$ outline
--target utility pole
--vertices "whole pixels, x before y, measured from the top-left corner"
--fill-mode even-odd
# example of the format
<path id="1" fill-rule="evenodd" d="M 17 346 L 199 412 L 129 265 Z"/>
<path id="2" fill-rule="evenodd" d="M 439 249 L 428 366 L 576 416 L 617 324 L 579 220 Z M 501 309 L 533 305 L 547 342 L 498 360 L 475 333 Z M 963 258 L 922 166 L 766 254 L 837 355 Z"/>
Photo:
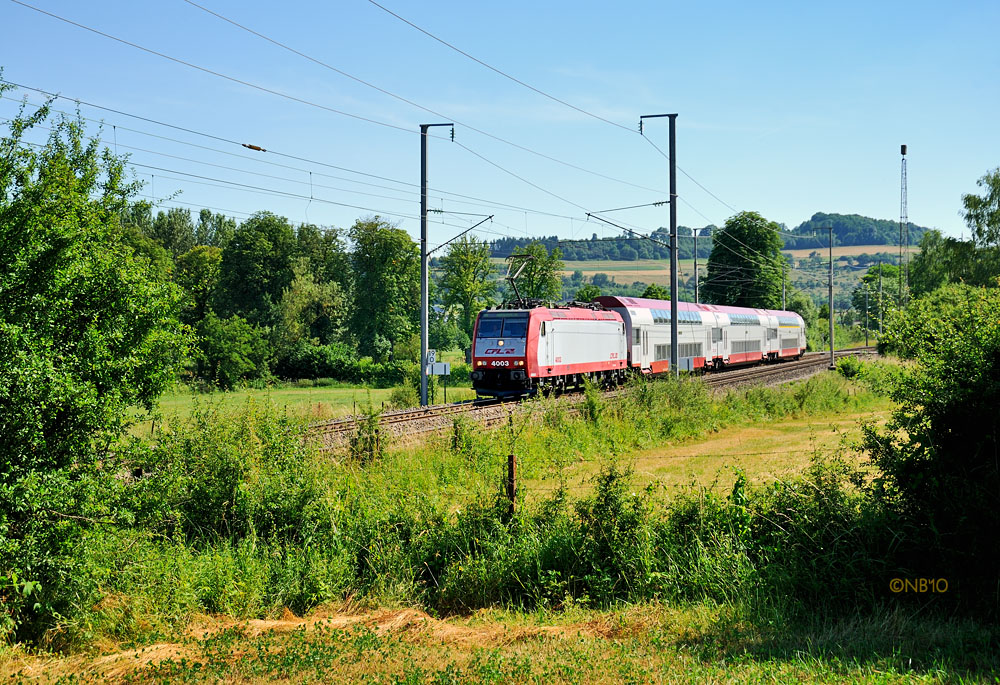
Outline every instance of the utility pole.
<path id="1" fill-rule="evenodd" d="M 834 332 L 833 288 L 833 261 L 832 257 L 833 237 L 833 227 L 829 225 L 829 285 L 828 289 L 829 297 L 828 301 L 829 313 L 830 356 L 830 364 L 829 368 L 833 370 L 836 368 L 834 359 L 835 355 Z"/>
<path id="2" fill-rule="evenodd" d="M 882 265 L 882 261 L 879 259 L 878 266 L 879 296 L 878 300 L 879 304 L 879 336 L 881 337 L 882 333 L 883 319 L 883 308 L 884 310 L 883 300 Z"/>
<path id="3" fill-rule="evenodd" d="M 907 182 L 906 161 L 907 147 L 904 143 L 900 146 L 901 160 L 901 179 L 899 243 L 899 268 L 898 283 L 899 291 L 897 299 L 897 305 L 900 309 L 905 305 L 904 290 L 904 270 L 906 275 L 906 287 L 908 291 L 908 255 L 904 255 L 904 229 L 906 234 L 905 239 L 906 247 L 908 251 L 908 227 L 907 204 Z"/>
<path id="4" fill-rule="evenodd" d="M 441 126 L 453 127 L 452 123 L 420 124 L 420 145 L 421 159 L 420 163 L 421 177 L 421 188 L 420 211 L 421 233 L 420 251 L 421 255 L 421 316 L 420 320 L 421 334 L 420 376 L 421 380 L 420 399 L 421 406 L 428 406 L 428 366 L 427 362 L 429 343 L 429 307 L 427 209 L 427 132 L 430 127 Z"/>
<path id="5" fill-rule="evenodd" d="M 869 344 L 869 286 L 867 282 L 865 284 L 865 326 L 866 344 L 866 348 Z"/>
<path id="6" fill-rule="evenodd" d="M 692 233 L 694 237 L 694 270 L 695 284 L 694 288 L 695 294 L 695 303 L 700 305 L 699 292 L 699 285 L 698 280 L 699 276 L 698 261 L 698 249 L 697 245 L 698 229 L 692 228 Z"/>
<path id="7" fill-rule="evenodd" d="M 782 256 L 783 261 L 782 262 L 782 310 L 786 310 L 786 264 Z"/>
<path id="8" fill-rule="evenodd" d="M 678 267 L 677 244 L 677 212 L 676 171 L 676 123 L 677 113 L 669 114 L 647 115 L 640 116 L 639 131 L 643 133 L 643 119 L 667 117 L 669 121 L 669 144 L 668 153 L 669 165 L 670 243 L 671 260 L 670 273 L 671 321 L 671 336 L 670 367 L 675 377 L 679 377 L 678 348 Z"/>

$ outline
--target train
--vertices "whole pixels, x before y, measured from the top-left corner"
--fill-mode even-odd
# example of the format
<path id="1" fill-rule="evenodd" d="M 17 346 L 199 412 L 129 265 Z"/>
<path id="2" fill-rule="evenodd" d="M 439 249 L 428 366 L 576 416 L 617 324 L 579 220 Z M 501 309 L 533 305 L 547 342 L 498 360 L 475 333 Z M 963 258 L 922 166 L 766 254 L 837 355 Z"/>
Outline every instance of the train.
<path id="1" fill-rule="evenodd" d="M 631 297 L 600 296 L 592 303 L 572 303 L 562 306 L 520 304 L 484 310 L 478 315 L 473 333 L 471 381 L 477 396 L 501 399 L 530 396 L 543 392 L 564 392 L 581 388 L 587 379 L 605 386 L 621 383 L 634 374 L 653 376 L 669 372 L 671 306 L 669 301 Z M 732 367 L 800 358 L 807 348 L 804 319 L 796 312 L 678 302 L 678 364 L 680 369 L 695 372 L 714 371 Z"/>

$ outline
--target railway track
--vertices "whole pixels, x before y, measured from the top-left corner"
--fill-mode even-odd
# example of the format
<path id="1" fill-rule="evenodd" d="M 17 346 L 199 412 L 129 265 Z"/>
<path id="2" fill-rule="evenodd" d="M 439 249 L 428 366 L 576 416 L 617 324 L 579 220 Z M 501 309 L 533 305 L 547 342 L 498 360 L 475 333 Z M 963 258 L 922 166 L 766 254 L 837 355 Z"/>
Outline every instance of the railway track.
<path id="1" fill-rule="evenodd" d="M 517 406 L 515 402 L 504 403 L 491 399 L 385 412 L 378 416 L 380 428 L 387 433 L 398 436 L 423 434 L 451 428 L 455 417 L 465 415 L 487 427 L 507 419 Z M 737 387 L 746 384 L 771 381 L 786 382 L 804 377 L 829 366 L 829 352 L 809 353 L 799 360 L 730 370 L 706 376 L 702 380 L 711 388 Z M 319 438 L 325 449 L 334 449 L 343 444 L 345 438 L 355 433 L 364 419 L 363 415 L 343 418 L 317 423 L 310 426 L 309 433 Z M 835 358 L 850 356 L 866 356 L 876 354 L 876 347 L 865 347 L 836 351 Z M 572 396 L 567 396 L 566 401 L 572 401 Z"/>

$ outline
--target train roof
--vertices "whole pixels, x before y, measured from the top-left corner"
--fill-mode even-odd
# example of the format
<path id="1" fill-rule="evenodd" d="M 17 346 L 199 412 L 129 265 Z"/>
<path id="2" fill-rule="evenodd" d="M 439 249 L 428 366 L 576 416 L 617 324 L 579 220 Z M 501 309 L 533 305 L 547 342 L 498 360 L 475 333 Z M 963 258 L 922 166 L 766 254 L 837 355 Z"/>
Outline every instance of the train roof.
<path id="1" fill-rule="evenodd" d="M 616 312 L 605 309 L 599 309 L 580 307 L 547 307 L 541 306 L 528 309 L 493 309 L 485 310 L 480 314 L 497 314 L 503 316 L 510 316 L 518 314 L 525 314 L 547 320 L 561 319 L 584 320 L 611 320 L 622 321 L 621 316 Z"/>
<path id="2" fill-rule="evenodd" d="M 678 301 L 678 311 L 701 311 L 731 314 L 755 314 L 773 316 L 799 316 L 797 312 L 782 310 L 773 310 L 720 305 L 700 304 Z M 671 310 L 671 304 L 669 300 L 660 300 L 632 297 L 606 296 L 600 296 L 594 299 L 606 308 L 642 308 L 666 310 Z"/>

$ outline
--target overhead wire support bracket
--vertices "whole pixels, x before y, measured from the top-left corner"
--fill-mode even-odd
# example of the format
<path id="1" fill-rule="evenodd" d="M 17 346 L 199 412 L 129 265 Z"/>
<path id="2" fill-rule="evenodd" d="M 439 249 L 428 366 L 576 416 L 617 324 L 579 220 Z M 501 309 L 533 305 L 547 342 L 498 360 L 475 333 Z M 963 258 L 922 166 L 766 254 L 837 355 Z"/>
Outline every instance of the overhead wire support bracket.
<path id="1" fill-rule="evenodd" d="M 648 240 L 654 243 L 667 248 L 670 249 L 670 245 L 645 234 L 633 230 L 592 213 L 588 212 L 586 217 L 592 218 L 627 232 L 639 238 Z"/>
<path id="2" fill-rule="evenodd" d="M 428 257 L 435 252 L 470 232 L 487 221 L 492 221 L 494 215 L 490 215 L 463 231 L 444 243 L 427 252 Z M 443 210 L 429 210 L 436 212 L 443 212 Z M 464 215 L 468 213 L 460 213 Z"/>
<path id="3" fill-rule="evenodd" d="M 630 206 L 600 210 L 593 213 L 604 213 L 627 210 L 646 207 L 662 206 L 671 202 L 671 200 L 662 200 L 660 201 Z"/>

